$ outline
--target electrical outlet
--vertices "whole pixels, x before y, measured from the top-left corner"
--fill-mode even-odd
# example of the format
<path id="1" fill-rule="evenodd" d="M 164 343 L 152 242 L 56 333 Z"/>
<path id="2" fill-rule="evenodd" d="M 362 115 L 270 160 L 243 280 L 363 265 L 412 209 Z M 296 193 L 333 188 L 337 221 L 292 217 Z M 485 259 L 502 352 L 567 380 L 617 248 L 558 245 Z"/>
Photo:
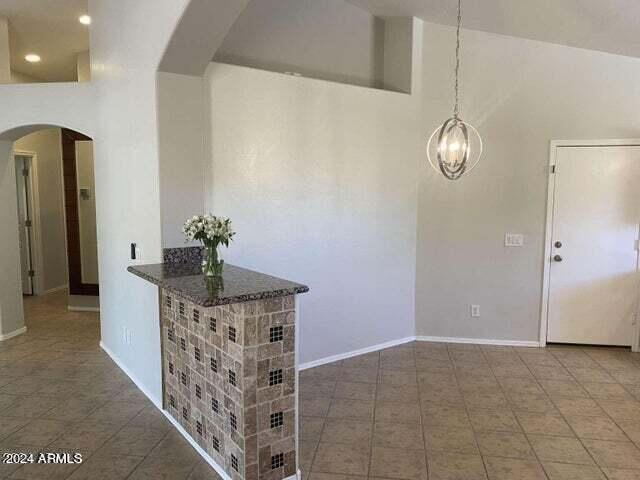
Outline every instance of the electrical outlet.
<path id="1" fill-rule="evenodd" d="M 522 247 L 524 244 L 524 234 L 506 233 L 505 236 L 505 246 L 508 247 Z"/>
<path id="2" fill-rule="evenodd" d="M 471 317 L 478 318 L 476 317 L 480 317 L 480 305 L 471 305 L 470 307 L 470 311 Z"/>

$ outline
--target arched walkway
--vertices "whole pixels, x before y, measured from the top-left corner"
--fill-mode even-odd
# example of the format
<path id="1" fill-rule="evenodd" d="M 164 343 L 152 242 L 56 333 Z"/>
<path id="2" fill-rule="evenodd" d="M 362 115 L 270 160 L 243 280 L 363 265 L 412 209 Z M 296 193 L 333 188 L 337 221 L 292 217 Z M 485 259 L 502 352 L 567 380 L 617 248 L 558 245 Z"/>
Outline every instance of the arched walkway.
<path id="1" fill-rule="evenodd" d="M 13 142 L 24 136 L 42 129 L 59 127 L 64 128 L 71 127 L 78 132 L 77 128 L 62 124 L 41 123 L 21 124 L 0 131 L 0 224 L 4 226 L 0 231 L 0 269 L 3 273 L 0 277 L 0 340 L 4 340 L 25 332 L 24 315 L 22 302 L 21 281 L 21 275 L 19 264 L 16 259 L 20 258 L 18 227 L 17 202 L 15 171 L 12 156 Z"/>

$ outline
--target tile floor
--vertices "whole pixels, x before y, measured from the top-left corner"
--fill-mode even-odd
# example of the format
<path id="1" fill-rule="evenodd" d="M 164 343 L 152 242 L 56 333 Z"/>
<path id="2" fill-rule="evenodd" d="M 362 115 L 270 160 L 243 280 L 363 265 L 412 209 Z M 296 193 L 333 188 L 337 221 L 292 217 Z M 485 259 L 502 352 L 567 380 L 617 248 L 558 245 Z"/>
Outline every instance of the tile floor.
<path id="1" fill-rule="evenodd" d="M 570 480 L 640 480 L 640 371 L 640 356 L 621 349 L 555 347 L 536 349 L 421 343 L 417 342 L 303 371 L 300 382 L 300 457 L 305 480 L 421 479 L 440 480 Z M 86 460 L 80 465 L 29 465 L 17 467 L 0 463 L 0 479 L 214 479 L 219 478 L 99 347 L 99 320 L 96 314 L 66 312 L 64 292 L 25 301 L 28 333 L 0 344 L 0 452 L 81 452 Z"/>
<path id="2" fill-rule="evenodd" d="M 190 480 L 219 478 L 188 443 L 179 435 L 156 408 L 99 347 L 99 319 L 97 314 L 67 312 L 66 307 L 66 293 L 62 292 L 42 297 L 25 299 L 27 334 L 0 343 L 0 452 L 49 452 L 82 453 L 85 459 L 81 465 L 11 465 L 0 463 L 0 478 L 32 480 L 49 479 L 96 480 L 145 479 Z"/>
<path id="3" fill-rule="evenodd" d="M 623 349 L 556 347 L 540 349 L 441 344 L 417 342 L 319 367 L 301 373 L 300 402 L 301 424 L 301 465 L 309 480 L 406 479 L 452 480 L 596 480 L 640 480 L 640 356 Z"/>

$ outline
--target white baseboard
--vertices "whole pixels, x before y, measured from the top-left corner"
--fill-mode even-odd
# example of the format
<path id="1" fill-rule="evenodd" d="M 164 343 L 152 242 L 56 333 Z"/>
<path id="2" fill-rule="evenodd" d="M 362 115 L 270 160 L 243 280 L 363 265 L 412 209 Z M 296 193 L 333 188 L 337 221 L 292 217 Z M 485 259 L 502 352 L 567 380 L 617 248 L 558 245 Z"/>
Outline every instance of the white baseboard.
<path id="1" fill-rule="evenodd" d="M 342 360 L 360 355 L 377 351 L 414 341 L 415 337 L 412 336 L 390 341 L 341 354 L 334 355 L 313 361 L 304 363 L 299 365 L 299 370 L 303 370 Z"/>
<path id="2" fill-rule="evenodd" d="M 226 473 L 222 467 L 209 456 L 205 450 L 201 448 L 182 426 L 166 411 L 162 407 L 162 401 L 154 397 L 142 383 L 137 378 L 101 340 L 100 346 L 115 363 L 120 368 L 160 411 L 186 440 L 211 467 L 220 475 L 223 480 L 232 480 L 230 476 Z M 296 476 L 292 476 L 284 480 L 294 480 Z"/>
<path id="3" fill-rule="evenodd" d="M 484 345 L 507 346 L 537 348 L 541 347 L 540 343 L 536 341 L 525 341 L 509 340 L 452 337 L 420 336 L 412 336 L 383 343 L 341 354 L 331 356 L 298 365 L 300 371 L 345 359 L 360 355 L 377 351 L 414 341 L 419 341 L 445 343 L 474 344 Z"/>
<path id="4" fill-rule="evenodd" d="M 22 334 L 26 333 L 27 329 L 27 327 L 25 326 L 18 329 L 3 335 L 0 334 L 0 341 L 4 341 L 12 338 Z"/>
<path id="5" fill-rule="evenodd" d="M 38 294 L 40 296 L 49 294 L 54 293 L 68 289 L 68 284 L 64 284 L 66 285 L 63 285 L 50 289 Z"/>
<path id="6" fill-rule="evenodd" d="M 100 308 L 98 307 L 90 307 L 74 306 L 68 305 L 67 308 L 68 311 L 83 312 L 91 312 L 100 313 Z"/>
<path id="7" fill-rule="evenodd" d="M 416 336 L 414 340 L 418 341 L 447 343 L 473 344 L 503 346 L 526 347 L 540 347 L 540 343 L 537 341 L 524 341 L 510 340 L 488 339 L 453 337 L 422 336 L 421 336 Z"/>

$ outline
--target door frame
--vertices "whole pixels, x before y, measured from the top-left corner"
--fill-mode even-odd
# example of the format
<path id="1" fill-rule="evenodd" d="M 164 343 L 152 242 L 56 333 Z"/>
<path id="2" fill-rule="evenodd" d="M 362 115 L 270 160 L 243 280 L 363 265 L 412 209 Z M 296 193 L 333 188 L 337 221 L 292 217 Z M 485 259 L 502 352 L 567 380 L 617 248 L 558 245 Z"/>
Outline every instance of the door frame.
<path id="1" fill-rule="evenodd" d="M 555 178 L 554 169 L 556 165 L 557 152 L 560 147 L 603 147 L 640 146 L 640 139 L 603 139 L 601 140 L 552 140 L 550 144 L 548 174 L 548 184 L 546 218 L 544 241 L 542 292 L 540 315 L 540 337 L 539 342 L 541 347 L 545 347 L 547 343 L 548 323 L 548 313 L 550 289 L 550 274 L 553 232 L 553 214 L 555 198 Z M 640 352 L 640 319 L 637 314 L 631 346 L 633 352 Z M 640 302 L 640 292 L 638 294 Z"/>
<path id="2" fill-rule="evenodd" d="M 29 198 L 31 210 L 31 217 L 32 224 L 31 231 L 32 235 L 31 242 L 31 254 L 32 266 L 35 272 L 32 282 L 34 296 L 43 294 L 43 279 L 42 275 L 43 271 L 42 241 L 41 230 L 40 200 L 38 186 L 38 162 L 36 152 L 18 149 L 14 149 L 11 153 L 14 165 L 16 161 L 16 156 L 25 156 L 31 158 L 29 181 L 30 192 L 29 193 Z"/>

